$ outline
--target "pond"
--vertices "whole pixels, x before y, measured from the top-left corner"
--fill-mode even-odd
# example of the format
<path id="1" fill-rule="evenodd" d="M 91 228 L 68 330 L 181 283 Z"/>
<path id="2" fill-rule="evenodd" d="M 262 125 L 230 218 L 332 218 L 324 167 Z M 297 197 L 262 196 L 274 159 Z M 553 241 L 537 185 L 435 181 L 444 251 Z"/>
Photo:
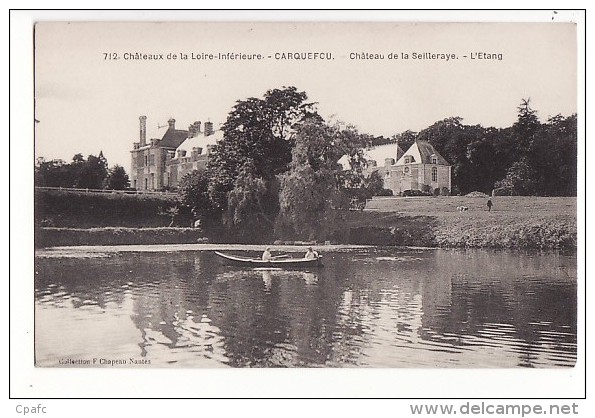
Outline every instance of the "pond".
<path id="1" fill-rule="evenodd" d="M 509 251 L 363 248 L 323 252 L 324 267 L 307 270 L 258 270 L 223 265 L 212 251 L 124 252 L 101 258 L 37 258 L 35 264 L 35 365 L 45 367 L 302 367 L 383 367 L 434 368 L 573 367 L 577 354 L 577 256 L 552 253 L 525 253 Z"/>

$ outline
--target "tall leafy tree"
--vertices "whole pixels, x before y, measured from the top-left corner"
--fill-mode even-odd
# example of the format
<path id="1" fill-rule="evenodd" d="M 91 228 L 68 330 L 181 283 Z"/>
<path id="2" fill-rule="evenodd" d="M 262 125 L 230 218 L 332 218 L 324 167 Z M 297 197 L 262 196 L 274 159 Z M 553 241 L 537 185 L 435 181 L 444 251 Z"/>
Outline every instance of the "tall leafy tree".
<path id="1" fill-rule="evenodd" d="M 306 239 L 323 238 L 334 224 L 335 213 L 333 209 L 342 207 L 359 191 L 365 191 L 362 172 L 365 165 L 362 149 L 368 139 L 351 127 L 343 129 L 338 125 L 330 126 L 320 121 L 309 121 L 298 125 L 295 137 L 295 146 L 292 152 L 292 161 L 289 170 L 280 176 L 280 211 L 278 221 L 278 229 Z M 351 169 L 345 171 L 338 161 L 343 155 L 348 155 Z"/>
<path id="2" fill-rule="evenodd" d="M 89 155 L 86 161 L 74 164 L 80 164 L 80 168 L 77 166 L 77 179 L 76 186 L 80 188 L 99 189 L 103 188 L 108 174 L 107 161 L 103 158 L 91 155 Z"/>
<path id="3" fill-rule="evenodd" d="M 531 108 L 530 103 L 530 98 L 520 100 L 521 104 L 517 108 L 517 121 L 512 125 L 512 130 L 517 140 L 519 156 L 525 156 L 533 142 L 537 133 L 540 129 L 541 125 L 537 116 L 537 111 Z"/>
<path id="4" fill-rule="evenodd" d="M 266 236 L 272 233 L 279 208 L 278 193 L 276 179 L 266 181 L 257 175 L 257 171 L 253 164 L 247 162 L 241 169 L 239 174 L 234 183 L 234 188 L 228 193 L 228 207 L 224 222 L 233 227 L 236 232 L 243 240 Z"/>
<path id="5" fill-rule="evenodd" d="M 538 187 L 537 173 L 524 158 L 512 164 L 508 170 L 505 178 L 495 184 L 496 188 L 504 191 L 504 194 L 517 195 L 533 195 L 537 193 Z"/>
<path id="6" fill-rule="evenodd" d="M 285 87 L 267 91 L 263 98 L 250 98 L 238 101 L 229 114 L 223 126 L 224 138 L 213 149 L 214 153 L 208 165 L 211 176 L 209 192 L 214 205 L 222 210 L 227 207 L 227 195 L 232 189 L 241 169 L 248 163 L 254 168 L 254 176 L 270 181 L 274 176 L 287 170 L 291 157 L 292 138 L 297 123 L 308 118 L 319 118 L 312 103 L 308 103 L 306 93 L 298 91 L 295 87 Z"/>
<path id="7" fill-rule="evenodd" d="M 535 135 L 533 140 L 528 150 L 526 159 L 536 172 L 537 188 L 536 192 L 541 195 L 565 196 L 570 195 L 576 195 L 577 179 L 577 135 L 576 114 L 566 118 L 558 115 L 548 119 L 546 123 L 542 124 L 539 131 Z"/>
<path id="8" fill-rule="evenodd" d="M 119 165 L 115 165 L 109 170 L 107 180 L 107 188 L 114 190 L 124 190 L 130 186 L 130 182 L 129 177 L 124 168 Z"/>
<path id="9" fill-rule="evenodd" d="M 472 142 L 482 139 L 485 132 L 484 128 L 479 125 L 471 126 L 462 124 L 462 118 L 458 117 L 451 117 L 437 122 L 423 130 L 418 135 L 417 139 L 429 141 L 436 149 L 452 166 L 452 181 L 459 189 L 464 194 L 475 190 L 477 186 L 473 172 L 473 167 L 469 160 L 468 147 Z"/>
<path id="10" fill-rule="evenodd" d="M 181 178 L 178 187 L 178 200 L 181 205 L 189 208 L 194 218 L 198 219 L 212 216 L 215 211 L 210 198 L 208 189 L 209 185 L 210 177 L 209 173 L 204 170 L 194 170 Z"/>

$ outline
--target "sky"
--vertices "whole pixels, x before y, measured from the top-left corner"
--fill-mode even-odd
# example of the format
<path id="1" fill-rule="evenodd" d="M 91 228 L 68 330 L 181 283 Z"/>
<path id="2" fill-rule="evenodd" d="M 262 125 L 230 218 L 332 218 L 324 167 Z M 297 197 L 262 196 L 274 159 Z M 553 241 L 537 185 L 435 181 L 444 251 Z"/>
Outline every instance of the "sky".
<path id="1" fill-rule="evenodd" d="M 467 124 L 506 127 L 514 123 L 521 98 L 528 98 L 542 121 L 559 113 L 566 116 L 577 112 L 577 60 L 576 25 L 567 23 L 190 23 L 101 23 L 93 22 L 63 23 L 41 22 L 35 27 L 35 113 L 36 157 L 70 160 L 77 153 L 97 155 L 102 150 L 110 165 L 118 164 L 130 171 L 130 152 L 139 135 L 139 115 L 147 115 L 147 136 L 159 138 L 164 134 L 168 118 L 175 118 L 177 129 L 185 129 L 196 120 L 213 122 L 216 128 L 222 123 L 237 100 L 262 96 L 269 89 L 293 86 L 307 93 L 310 101 L 317 102 L 322 117 L 355 125 L 363 133 L 388 136 L 407 130 L 419 131 L 444 118 L 458 115 Z M 262 54 L 263 60 L 217 60 L 191 59 L 203 53 L 229 53 Z M 331 60 L 274 59 L 277 53 L 331 53 Z M 164 60 L 130 60 L 124 54 L 163 54 Z M 354 54 L 384 54 L 384 59 L 352 59 Z M 479 53 L 501 55 L 502 59 L 476 59 Z M 414 59 L 413 54 L 437 54 L 435 59 Z M 167 59 L 168 54 L 177 54 L 177 59 Z M 180 58 L 181 53 L 189 55 L 187 61 Z M 389 59 L 391 52 L 400 58 Z"/>

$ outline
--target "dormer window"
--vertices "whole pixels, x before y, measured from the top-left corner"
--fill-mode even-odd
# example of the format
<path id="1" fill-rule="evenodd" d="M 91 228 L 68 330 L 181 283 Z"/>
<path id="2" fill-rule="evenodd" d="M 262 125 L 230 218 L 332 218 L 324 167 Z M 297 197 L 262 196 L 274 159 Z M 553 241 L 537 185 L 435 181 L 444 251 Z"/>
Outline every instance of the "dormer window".
<path id="1" fill-rule="evenodd" d="M 434 155 L 433 154 L 431 158 L 432 164 L 437 164 L 437 157 Z"/>
<path id="2" fill-rule="evenodd" d="M 405 164 L 409 164 L 411 161 L 411 157 L 407 156 L 405 156 L 404 161 Z"/>

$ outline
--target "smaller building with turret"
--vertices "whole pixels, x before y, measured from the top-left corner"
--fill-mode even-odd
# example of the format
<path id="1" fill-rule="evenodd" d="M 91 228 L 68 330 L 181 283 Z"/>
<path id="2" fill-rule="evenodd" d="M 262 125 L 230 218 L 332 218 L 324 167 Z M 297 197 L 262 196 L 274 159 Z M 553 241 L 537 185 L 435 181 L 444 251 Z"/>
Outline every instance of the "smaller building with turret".
<path id="1" fill-rule="evenodd" d="M 405 151 L 396 143 L 372 147 L 363 150 L 363 156 L 366 161 L 365 175 L 370 175 L 377 171 L 383 180 L 383 187 L 392 191 L 394 195 L 400 195 L 407 191 L 427 191 L 432 192 L 439 188 L 442 194 L 444 188 L 451 192 L 451 166 L 428 141 L 417 140 Z M 349 169 L 349 159 L 346 155 L 339 160 L 344 169 Z"/>
<path id="2" fill-rule="evenodd" d="M 434 191 L 436 189 L 447 189 L 450 194 L 451 190 L 451 166 L 428 141 L 416 140 L 403 155 L 398 158 L 394 165 L 383 167 L 381 172 L 384 180 L 384 187 L 392 190 L 394 194 L 400 194 L 408 190 Z"/>

